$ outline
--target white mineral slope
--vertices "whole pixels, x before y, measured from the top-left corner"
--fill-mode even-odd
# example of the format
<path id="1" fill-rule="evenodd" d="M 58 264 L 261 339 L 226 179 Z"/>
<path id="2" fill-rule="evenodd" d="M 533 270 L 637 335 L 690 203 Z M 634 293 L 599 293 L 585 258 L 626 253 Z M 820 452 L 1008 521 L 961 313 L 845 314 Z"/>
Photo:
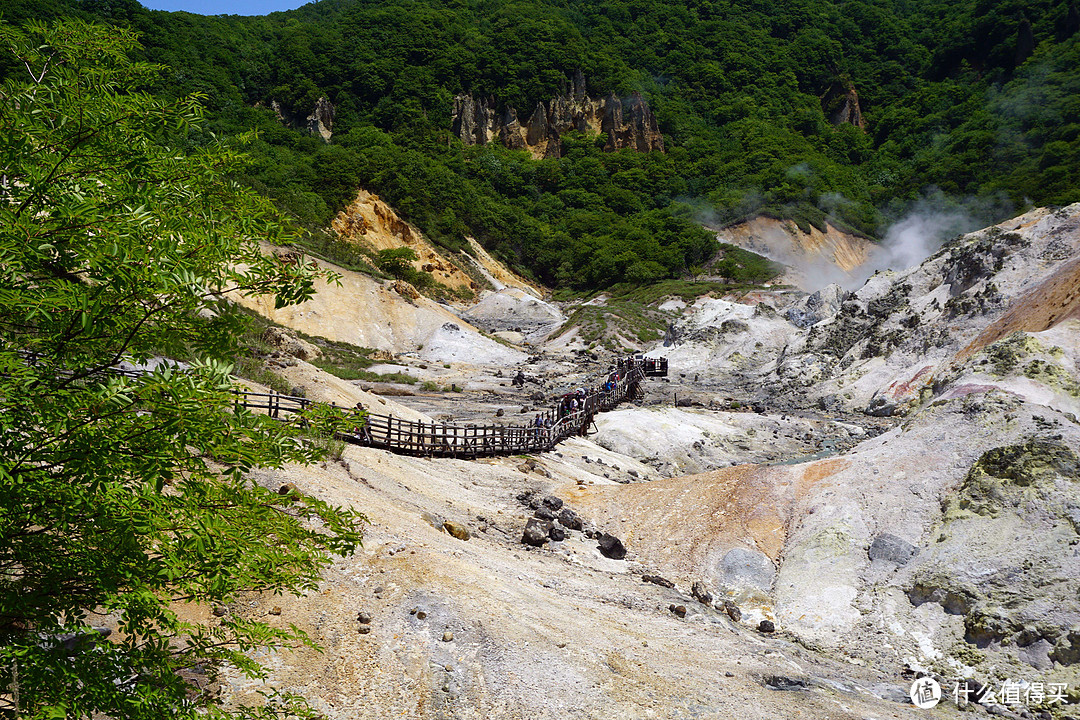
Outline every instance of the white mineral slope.
<path id="1" fill-rule="evenodd" d="M 427 338 L 419 350 L 420 357 L 431 362 L 448 363 L 468 363 L 476 365 L 491 365 L 506 366 L 522 362 L 528 358 L 525 353 L 479 334 L 469 325 L 461 321 L 444 323 L 433 331 Z"/>
<path id="2" fill-rule="evenodd" d="M 922 717 L 913 709 L 870 693 L 899 695 L 902 686 L 876 673 L 826 660 L 784 640 L 762 636 L 691 600 L 684 593 L 641 582 L 639 574 L 654 565 L 632 554 L 625 560 L 605 559 L 580 532 L 538 551 L 518 543 L 529 510 L 516 497 L 527 489 L 646 487 L 618 485 L 569 462 L 571 453 L 545 454 L 530 473 L 513 458 L 480 461 L 416 459 L 348 446 L 340 462 L 261 475 L 258 480 L 272 489 L 287 481 L 329 502 L 358 508 L 373 518 L 362 551 L 327 568 L 318 590 L 303 599 L 252 595 L 228 608 L 234 614 L 302 628 L 325 647 L 324 653 L 301 650 L 261 656 L 271 669 L 266 683 L 305 695 L 326 719 L 441 718 L 561 719 L 806 718 Z M 806 681 L 808 691 L 776 693 L 765 685 L 775 675 Z M 261 685 L 235 680 L 225 686 L 225 697 L 252 697 Z M 444 518 L 465 525 L 473 535 L 465 542 L 436 528 Z M 578 439 L 573 454 L 617 458 Z M 688 606 L 683 620 L 667 609 L 672 602 Z M 359 612 L 371 615 L 370 631 L 362 634 Z"/>
<path id="3" fill-rule="evenodd" d="M 319 265 L 340 274 L 338 283 L 317 282 L 315 295 L 308 302 L 283 308 L 274 308 L 273 299 L 268 297 L 237 298 L 238 302 L 256 311 L 276 323 L 314 336 L 397 353 L 423 350 L 425 359 L 435 362 L 446 362 L 468 360 L 479 363 L 498 363 L 515 362 L 526 357 L 519 352 L 511 350 L 484 336 L 475 327 L 462 320 L 447 307 L 419 294 L 405 282 L 381 282 L 363 274 L 343 269 L 321 261 Z"/>
<path id="4" fill-rule="evenodd" d="M 566 318 L 558 307 L 518 288 L 504 288 L 494 292 L 483 292 L 480 300 L 463 314 L 463 318 L 490 332 L 512 331 L 521 333 L 534 343 L 541 340 L 560 326 Z"/>
<path id="5" fill-rule="evenodd" d="M 734 373 L 753 373 L 772 362 L 800 330 L 783 317 L 777 307 L 782 307 L 792 299 L 791 294 L 782 292 L 774 295 L 755 294 L 738 298 L 699 298 L 671 328 L 668 342 L 650 350 L 646 355 L 669 358 L 669 372 L 718 377 L 724 377 Z"/>
<path id="6" fill-rule="evenodd" d="M 383 415 L 392 415 L 403 420 L 422 422 L 432 422 L 431 418 L 424 414 L 388 398 L 365 391 L 355 382 L 344 380 L 324 371 L 317 367 L 301 360 L 296 360 L 294 364 L 276 371 L 294 387 L 301 388 L 307 398 L 318 402 L 331 403 L 344 408 L 354 408 L 358 403 L 365 409 L 373 413 Z"/>
<path id="7" fill-rule="evenodd" d="M 885 416 L 902 414 L 947 386 L 972 354 L 1017 332 L 1041 333 L 1080 315 L 1080 203 L 1063 208 L 1035 210 L 1005 223 L 959 237 L 920 264 L 900 272 L 878 272 L 854 293 L 837 293 L 834 286 L 794 305 L 789 298 L 763 299 L 759 297 L 698 301 L 672 329 L 665 347 L 655 347 L 649 355 L 667 355 L 675 371 L 724 377 L 739 376 L 776 398 L 800 397 L 823 405 Z"/>
<path id="8" fill-rule="evenodd" d="M 983 647 L 993 665 L 1016 674 L 1038 668 L 1060 681 L 1076 682 L 1080 643 L 1073 629 L 1080 625 L 1080 559 L 1072 549 L 1080 542 L 1080 466 L 1072 449 L 1080 447 L 1080 427 L 1075 418 L 990 386 L 936 403 L 892 430 L 862 443 L 843 456 L 798 465 L 744 466 L 630 486 L 569 488 L 565 496 L 589 517 L 623 539 L 629 550 L 677 582 L 705 578 L 711 590 L 775 618 L 778 627 L 817 647 L 844 649 L 881 668 L 899 668 L 905 663 L 961 662 L 968 648 Z M 988 457 L 1003 478 L 980 476 L 976 463 Z M 873 561 L 870 548 L 876 540 L 882 547 Z"/>
<path id="9" fill-rule="evenodd" d="M 861 428 L 845 423 L 782 415 L 766 415 L 749 412 L 727 412 L 699 409 L 667 407 L 627 407 L 598 415 L 595 420 L 597 432 L 590 438 L 596 443 L 615 452 L 643 460 L 656 467 L 665 476 L 699 473 L 736 464 L 765 462 L 810 455 L 818 451 L 822 439 L 848 442 L 865 434 Z"/>
<path id="10" fill-rule="evenodd" d="M 829 397 L 851 409 L 868 409 L 879 415 L 902 414 L 923 398 L 940 393 L 971 354 L 1016 332 L 1039 333 L 1080 315 L 1080 203 L 1056 210 L 1038 209 L 1006 223 L 960 237 L 917 266 L 898 273 L 879 273 L 843 302 L 840 312 L 794 337 L 775 366 L 779 393 L 803 386 L 811 397 Z"/>

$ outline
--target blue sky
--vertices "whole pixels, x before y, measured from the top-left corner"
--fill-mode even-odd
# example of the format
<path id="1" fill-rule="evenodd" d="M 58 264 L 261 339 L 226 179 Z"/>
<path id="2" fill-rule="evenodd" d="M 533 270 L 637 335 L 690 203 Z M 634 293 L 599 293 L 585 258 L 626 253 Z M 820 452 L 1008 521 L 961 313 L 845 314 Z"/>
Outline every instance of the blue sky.
<path id="1" fill-rule="evenodd" d="M 180 10 L 203 15 L 233 14 L 242 15 L 263 15 L 273 12 L 294 9 L 313 0 L 140 0 L 141 4 L 150 9 L 175 11 Z"/>

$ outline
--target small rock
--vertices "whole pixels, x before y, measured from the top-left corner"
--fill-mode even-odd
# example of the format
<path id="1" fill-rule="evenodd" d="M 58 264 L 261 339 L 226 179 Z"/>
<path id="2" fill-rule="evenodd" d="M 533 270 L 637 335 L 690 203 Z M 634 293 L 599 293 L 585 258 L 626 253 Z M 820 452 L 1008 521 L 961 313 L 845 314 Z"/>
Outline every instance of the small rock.
<path id="1" fill-rule="evenodd" d="M 734 675 L 732 672 L 728 671 L 726 672 L 725 673 L 725 677 L 726 677 L 730 678 L 735 676 Z"/>
<path id="2" fill-rule="evenodd" d="M 380 585 L 380 586 L 375 587 L 373 591 L 373 594 L 378 595 L 384 592 L 384 587 Z"/>
<path id="3" fill-rule="evenodd" d="M 553 511 L 559 511 L 563 506 L 563 500 L 555 496 L 549 495 L 543 498 L 542 503 Z"/>
<path id="4" fill-rule="evenodd" d="M 564 507 L 561 511 L 558 517 L 560 523 L 568 529 L 581 531 L 583 527 L 583 520 L 574 511 L 568 508 Z"/>
<path id="5" fill-rule="evenodd" d="M 871 560 L 880 560 L 901 566 L 907 564 L 914 556 L 918 554 L 918 550 L 915 546 L 899 537 L 888 533 L 883 533 L 875 537 L 868 550 L 868 555 Z"/>
<path id="6" fill-rule="evenodd" d="M 424 510 L 421 514 L 421 518 L 429 525 L 437 529 L 442 528 L 445 520 L 437 515 Z"/>
<path id="7" fill-rule="evenodd" d="M 667 588 L 674 588 L 674 583 L 658 575 L 644 574 L 642 577 L 642 581 L 652 583 Z"/>
<path id="8" fill-rule="evenodd" d="M 415 614 L 415 615 L 418 620 L 422 620 L 426 619 L 427 615 L 427 613 L 426 612 L 422 610 L 418 610 Z"/>
<path id="9" fill-rule="evenodd" d="M 598 539 L 598 546 L 601 553 L 604 557 L 617 560 L 623 560 L 626 556 L 627 552 L 622 542 L 616 537 L 607 533 L 602 533 Z"/>
<path id="10" fill-rule="evenodd" d="M 503 417 L 505 413 L 503 408 L 499 408 L 495 413 L 496 417 Z"/>
<path id="11" fill-rule="evenodd" d="M 548 541 L 550 532 L 553 525 L 550 521 L 537 518 L 530 518 L 525 527 L 521 541 L 522 543 L 536 547 L 540 547 Z"/>
<path id="12" fill-rule="evenodd" d="M 212 611 L 213 615 L 217 617 L 224 617 L 228 612 L 227 608 L 223 606 L 215 606 Z"/>
<path id="13" fill-rule="evenodd" d="M 741 610 L 732 600 L 725 599 L 720 607 L 728 616 L 732 620 L 736 622 L 741 622 Z"/>
<path id="14" fill-rule="evenodd" d="M 297 487 L 292 483 L 287 483 L 280 486 L 278 490 L 278 494 L 282 496 L 286 496 L 299 495 L 299 491 Z"/>
<path id="15" fill-rule="evenodd" d="M 463 524 L 453 521 L 448 520 L 443 523 L 443 529 L 452 536 L 460 540 L 466 541 L 470 539 L 470 534 L 468 529 Z"/>
<path id="16" fill-rule="evenodd" d="M 702 581 L 694 581 L 691 588 L 691 595 L 700 603 L 706 605 L 712 605 L 712 596 Z"/>
<path id="17" fill-rule="evenodd" d="M 282 608 L 279 606 L 275 606 L 269 611 L 269 615 L 280 616 L 282 612 Z"/>
<path id="18" fill-rule="evenodd" d="M 370 625 L 359 625 L 357 629 L 359 634 L 368 634 L 372 631 Z"/>
<path id="19" fill-rule="evenodd" d="M 549 508 L 545 506 L 540 506 L 534 511 L 534 516 L 543 520 L 553 521 L 556 517 L 553 511 Z"/>
<path id="20" fill-rule="evenodd" d="M 558 525 L 553 524 L 549 532 L 549 537 L 554 541 L 563 541 L 566 537 L 566 533 L 564 529 Z"/>
<path id="21" fill-rule="evenodd" d="M 364 611 L 360 611 L 357 616 L 357 621 L 362 624 L 370 624 L 372 620 L 372 616 L 368 613 Z"/>
<path id="22" fill-rule="evenodd" d="M 685 618 L 687 610 L 684 605 L 673 605 L 669 607 L 671 612 L 680 618 Z"/>
<path id="23" fill-rule="evenodd" d="M 454 635 L 452 631 L 447 630 L 443 633 L 442 640 L 444 642 L 449 642 L 454 639 Z"/>
<path id="24" fill-rule="evenodd" d="M 773 633 L 775 630 L 775 626 L 773 622 L 769 620 L 762 620 L 758 625 L 757 630 L 762 633 Z"/>
<path id="25" fill-rule="evenodd" d="M 631 477 L 638 478 L 639 476 L 638 472 L 635 470 L 633 470 L 632 469 L 627 471 L 627 474 L 631 476 Z"/>

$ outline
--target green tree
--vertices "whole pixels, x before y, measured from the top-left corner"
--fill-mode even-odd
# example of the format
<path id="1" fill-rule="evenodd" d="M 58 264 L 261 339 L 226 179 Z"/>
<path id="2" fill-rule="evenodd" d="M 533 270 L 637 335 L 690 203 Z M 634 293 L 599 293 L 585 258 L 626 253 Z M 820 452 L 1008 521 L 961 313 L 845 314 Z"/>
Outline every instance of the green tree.
<path id="1" fill-rule="evenodd" d="M 320 450 L 289 428 L 264 416 L 235 408 L 230 364 L 240 324 L 226 293 L 274 293 L 280 306 L 309 298 L 318 271 L 303 262 L 281 260 L 260 252 L 260 241 L 285 242 L 291 233 L 275 222 L 268 202 L 230 180 L 244 159 L 233 143 L 211 141 L 184 151 L 202 117 L 197 97 L 165 102 L 145 93 L 159 68 L 129 61 L 138 46 L 132 33 L 73 21 L 49 26 L 31 22 L 21 31 L 0 23 L 0 47 L 16 60 L 0 89 L 0 688 L 0 717 L 132 718 L 270 716 L 298 704 L 297 698 L 272 695 L 261 708 L 227 710 L 181 677 L 184 668 L 261 674 L 248 652 L 257 647 L 311 642 L 297 629 L 281 630 L 230 612 L 210 623 L 191 621 L 181 609 L 190 603 L 227 607 L 242 591 L 305 592 L 336 553 L 351 553 L 361 540 L 362 516 L 295 493 L 283 496 L 252 481 L 249 470 L 315 460 Z M 154 356 L 181 351 L 197 358 L 186 371 L 166 367 L 132 378 L 106 372 L 118 362 L 145 363 Z M 108 636 L 91 629 L 95 625 L 113 626 Z"/>

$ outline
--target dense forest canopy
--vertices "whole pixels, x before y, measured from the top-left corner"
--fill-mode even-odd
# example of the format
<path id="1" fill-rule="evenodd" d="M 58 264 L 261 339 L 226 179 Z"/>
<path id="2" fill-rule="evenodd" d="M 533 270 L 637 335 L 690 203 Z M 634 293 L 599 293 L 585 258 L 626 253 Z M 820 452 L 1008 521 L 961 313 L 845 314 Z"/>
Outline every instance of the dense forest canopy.
<path id="1" fill-rule="evenodd" d="M 584 289 L 675 276 L 707 261 L 717 246 L 700 221 L 726 222 L 760 212 L 822 227 L 826 221 L 873 237 L 930 189 L 954 202 L 990 209 L 983 222 L 1030 204 L 1062 204 L 1080 199 L 1080 18 L 1076 0 L 790 0 L 775 1 L 565 0 L 327 0 L 263 17 L 206 17 L 146 10 L 132 0 L 8 0 L 4 21 L 70 15 L 131 27 L 140 33 L 146 58 L 168 66 L 155 93 L 179 96 L 196 90 L 209 96 L 208 134 L 186 138 L 193 145 L 255 127 L 261 134 L 245 179 L 308 228 L 312 242 L 324 241 L 329 220 L 363 186 L 381 195 L 438 243 L 460 250 L 467 234 L 548 284 Z M 591 95 L 642 93 L 655 113 L 667 152 L 604 151 L 597 137 L 566 135 L 562 157 L 539 160 L 500 146 L 464 146 L 450 130 L 454 95 L 467 92 L 528 112 L 561 91 L 575 70 L 583 71 Z M 332 142 L 284 126 L 270 107 L 276 101 L 285 113 L 305 117 L 322 96 L 335 106 Z M 852 87 L 858 92 L 865 128 L 829 122 L 831 107 Z"/>

